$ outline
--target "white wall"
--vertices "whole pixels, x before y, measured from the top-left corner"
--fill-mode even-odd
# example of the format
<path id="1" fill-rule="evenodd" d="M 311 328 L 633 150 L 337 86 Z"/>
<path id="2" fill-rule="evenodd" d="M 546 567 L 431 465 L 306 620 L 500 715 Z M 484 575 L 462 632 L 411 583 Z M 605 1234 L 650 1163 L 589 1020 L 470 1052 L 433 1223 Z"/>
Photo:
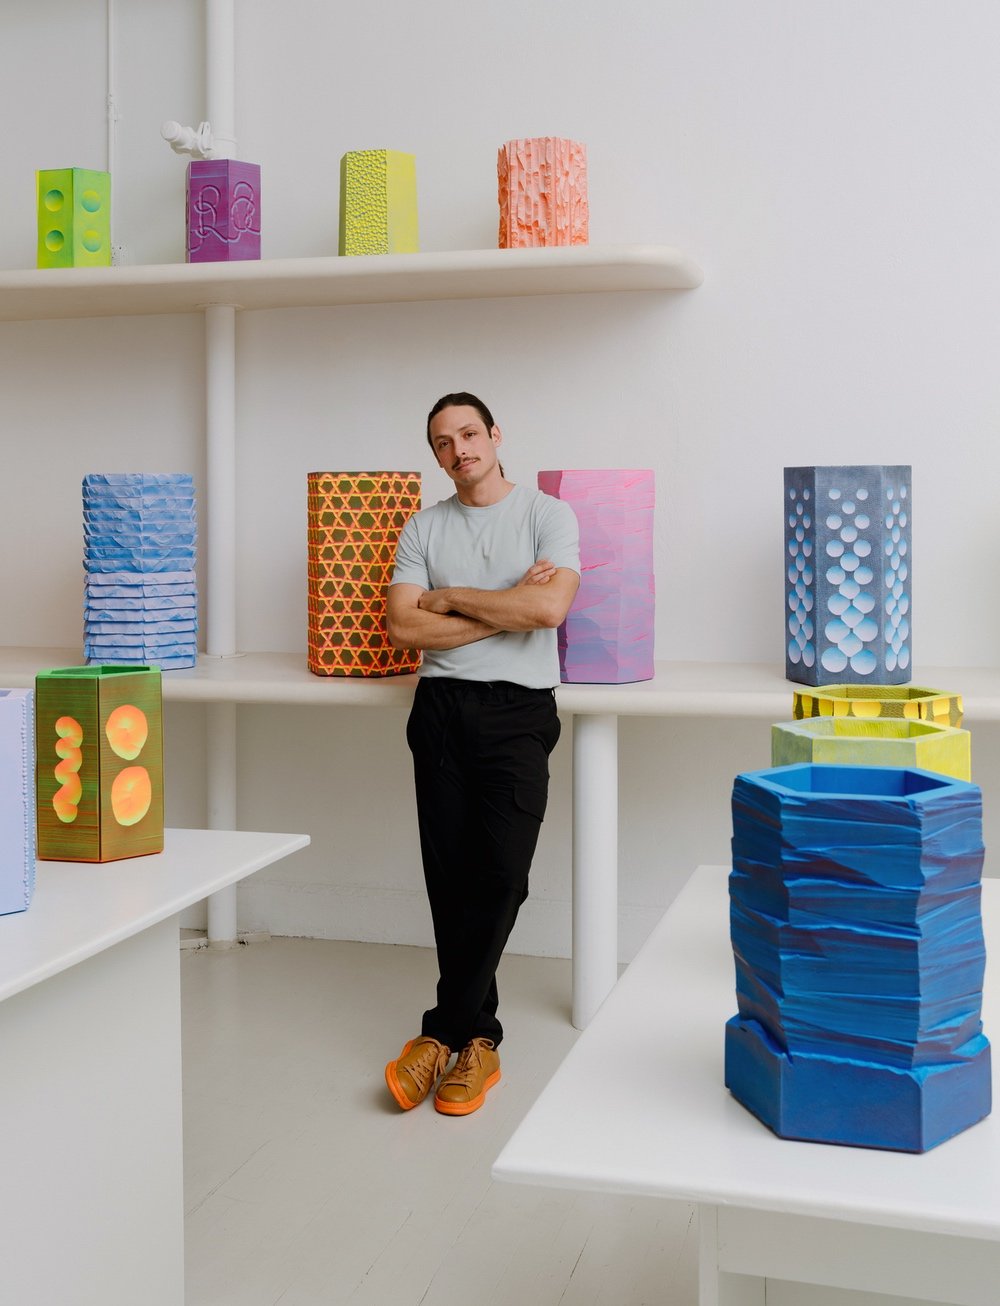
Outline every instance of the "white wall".
<path id="1" fill-rule="evenodd" d="M 337 249 L 338 159 L 347 149 L 388 146 L 417 154 L 422 248 L 426 251 L 496 244 L 495 147 L 513 135 L 570 134 L 589 145 L 592 243 L 674 242 L 702 262 L 707 280 L 697 292 L 256 313 L 240 319 L 240 646 L 305 652 L 305 472 L 322 468 L 420 468 L 429 503 L 450 489 L 422 443 L 423 414 L 442 391 L 467 387 L 484 395 L 504 428 L 507 472 L 530 484 L 540 466 L 654 466 L 658 479 L 657 655 L 660 659 L 782 660 L 781 469 L 786 463 L 911 462 L 915 504 L 915 665 L 994 663 L 997 643 L 995 490 L 1000 474 L 997 287 L 1000 283 L 1000 100 L 995 73 L 1000 11 L 991 0 L 844 0 L 821 6 L 790 0 L 688 0 L 474 4 L 457 0 L 341 6 L 318 0 L 237 0 L 237 129 L 242 157 L 262 164 L 265 257 L 331 254 Z M 196 316 L 0 326 L 4 476 L 0 479 L 1 643 L 70 645 L 79 642 L 79 477 L 92 470 L 190 470 L 203 484 L 202 321 Z M 240 711 L 242 824 L 311 830 L 314 846 L 246 887 L 243 922 L 296 932 L 428 942 L 399 714 L 304 713 L 271 708 Z M 764 726 L 635 721 L 622 723 L 622 954 L 629 957 L 694 861 L 725 859 L 731 774 L 769 761 Z M 106 165 L 104 0 L 42 0 L 4 7 L 0 76 L 7 129 L 0 206 L 7 266 L 34 266 L 34 168 Z M 201 5 L 194 0 L 116 2 L 119 129 L 114 188 L 117 238 L 131 263 L 183 259 L 183 164 L 158 137 L 160 121 L 203 117 Z M 568 729 L 556 760 L 553 802 L 515 947 L 565 952 L 569 925 Z M 168 820 L 201 823 L 199 713 L 173 709 Z M 996 738 L 977 731 L 976 759 L 997 754 Z"/>

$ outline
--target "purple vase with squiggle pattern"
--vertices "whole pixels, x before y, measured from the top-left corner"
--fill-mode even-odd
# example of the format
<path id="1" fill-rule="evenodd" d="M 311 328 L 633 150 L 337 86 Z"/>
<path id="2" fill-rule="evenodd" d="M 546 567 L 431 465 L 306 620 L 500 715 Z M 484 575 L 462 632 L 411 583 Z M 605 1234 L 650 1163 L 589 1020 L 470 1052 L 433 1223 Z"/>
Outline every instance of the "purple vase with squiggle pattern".
<path id="1" fill-rule="evenodd" d="M 261 190 L 260 165 L 229 159 L 192 160 L 187 169 L 186 198 L 187 225 L 186 234 L 186 254 L 188 262 L 260 260 L 261 256 L 261 231 L 260 212 Z"/>

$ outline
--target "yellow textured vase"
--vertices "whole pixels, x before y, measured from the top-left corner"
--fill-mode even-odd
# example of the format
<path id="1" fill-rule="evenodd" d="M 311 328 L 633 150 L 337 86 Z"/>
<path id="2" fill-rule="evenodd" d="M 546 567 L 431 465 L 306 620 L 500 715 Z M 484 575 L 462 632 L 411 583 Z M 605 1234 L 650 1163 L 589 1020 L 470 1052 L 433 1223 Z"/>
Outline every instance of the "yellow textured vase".
<path id="1" fill-rule="evenodd" d="M 391 150 L 378 149 L 347 152 L 341 162 L 339 254 L 356 255 L 419 252 L 415 156 Z"/>

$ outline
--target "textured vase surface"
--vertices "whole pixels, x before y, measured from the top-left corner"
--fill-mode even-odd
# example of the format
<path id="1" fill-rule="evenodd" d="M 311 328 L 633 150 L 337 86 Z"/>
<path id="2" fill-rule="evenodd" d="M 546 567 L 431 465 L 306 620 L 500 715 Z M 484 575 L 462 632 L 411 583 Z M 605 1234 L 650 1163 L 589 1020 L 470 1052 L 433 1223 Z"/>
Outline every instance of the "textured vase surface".
<path id="1" fill-rule="evenodd" d="M 0 689 L 0 915 L 24 911 L 30 904 L 34 890 L 36 862 L 34 695 L 31 689 Z"/>
<path id="2" fill-rule="evenodd" d="M 38 232 L 37 249 L 37 267 L 45 268 L 109 266 L 112 260 L 110 230 L 111 200 L 111 181 L 109 172 L 79 168 L 39 170 L 36 174 Z"/>
<path id="3" fill-rule="evenodd" d="M 832 684 L 809 690 L 793 691 L 793 715 L 796 720 L 822 716 L 869 719 L 881 717 L 916 721 L 923 720 L 956 727 L 961 726 L 964 712 L 963 698 L 959 693 L 923 686 L 904 686 Z"/>
<path id="4" fill-rule="evenodd" d="M 911 469 L 907 466 L 794 466 L 785 469 L 785 566 L 786 678 L 809 685 L 844 683 L 904 684 L 911 679 Z"/>
<path id="5" fill-rule="evenodd" d="M 36 678 L 36 793 L 39 860 L 104 862 L 159 852 L 163 849 L 163 760 L 161 675 L 158 668 L 108 665 L 64 668 L 40 672 Z"/>
<path id="6" fill-rule="evenodd" d="M 261 259 L 261 171 L 259 165 L 232 159 L 192 160 L 188 166 L 186 181 L 186 256 L 188 262 L 243 261 Z"/>
<path id="7" fill-rule="evenodd" d="M 919 768 L 966 781 L 971 780 L 971 737 L 968 731 L 932 722 L 885 718 L 824 717 L 772 725 L 772 767 L 809 762 L 828 765 L 860 765 Z"/>
<path id="8" fill-rule="evenodd" d="M 918 769 L 804 764 L 739 775 L 733 788 L 733 868 L 730 879 L 731 931 L 739 1012 L 726 1026 L 726 1084 L 737 1098 L 782 1137 L 909 1151 L 925 1151 L 983 1118 L 991 1109 L 990 1045 L 982 1031 L 981 1008 L 985 953 L 980 907 L 983 855 L 980 790 L 973 785 Z"/>
<path id="9" fill-rule="evenodd" d="M 556 136 L 508 140 L 498 151 L 499 248 L 540 247 L 586 245 L 589 240 L 589 212 L 586 145 Z"/>
<path id="10" fill-rule="evenodd" d="M 340 167 L 340 205 L 339 254 L 345 256 L 419 252 L 416 165 L 415 155 L 387 149 L 350 151 L 342 157 Z"/>
<path id="11" fill-rule="evenodd" d="M 196 506 L 193 479 L 189 474 L 127 473 L 87 475 L 83 481 L 84 551 L 84 654 L 89 662 L 175 669 L 194 666 L 197 660 Z"/>
<path id="12" fill-rule="evenodd" d="M 538 488 L 570 504 L 577 518 L 580 536 L 581 583 L 569 612 L 558 633 L 561 680 L 565 683 L 626 683 L 652 679 L 654 672 L 655 584 L 653 566 L 654 471 L 648 469 L 599 469 L 538 472 Z"/>
<path id="13" fill-rule="evenodd" d="M 420 665 L 419 651 L 395 649 L 389 644 L 386 631 L 386 593 L 392 576 L 399 537 L 406 520 L 420 507 L 421 481 L 419 472 L 315 472 L 308 475 L 308 668 L 317 675 L 382 676 L 412 672 Z"/>

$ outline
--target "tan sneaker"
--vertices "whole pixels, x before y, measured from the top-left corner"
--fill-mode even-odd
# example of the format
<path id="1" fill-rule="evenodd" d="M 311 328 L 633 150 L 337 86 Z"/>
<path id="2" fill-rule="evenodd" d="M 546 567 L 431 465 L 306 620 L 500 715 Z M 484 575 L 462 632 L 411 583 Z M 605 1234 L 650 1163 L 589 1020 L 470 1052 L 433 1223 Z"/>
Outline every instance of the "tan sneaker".
<path id="1" fill-rule="evenodd" d="M 466 1115 L 478 1110 L 484 1102 L 487 1091 L 501 1079 L 499 1057 L 491 1040 L 483 1038 L 473 1038 L 461 1051 L 454 1067 L 439 1083 L 434 1101 L 436 1111 L 450 1115 Z"/>
<path id="2" fill-rule="evenodd" d="M 423 1036 L 406 1043 L 397 1059 L 389 1062 L 385 1068 L 385 1079 L 392 1096 L 400 1107 L 405 1110 L 411 1109 L 423 1101 L 442 1074 L 451 1056 L 450 1048 L 432 1038 Z"/>

